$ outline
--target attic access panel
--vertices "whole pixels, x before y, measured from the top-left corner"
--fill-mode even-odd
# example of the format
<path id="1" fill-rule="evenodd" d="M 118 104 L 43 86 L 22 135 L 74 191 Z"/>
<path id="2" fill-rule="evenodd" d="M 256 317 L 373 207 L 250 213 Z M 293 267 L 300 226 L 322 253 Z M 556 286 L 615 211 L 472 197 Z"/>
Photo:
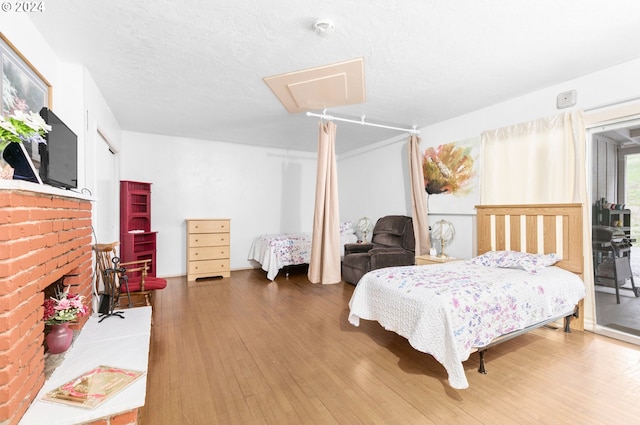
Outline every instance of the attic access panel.
<path id="1" fill-rule="evenodd" d="M 351 60 L 329 65 L 291 72 L 264 78 L 265 82 L 287 110 L 291 113 L 295 113 L 360 103 L 365 102 L 364 71 L 364 62 L 363 57 Z"/>

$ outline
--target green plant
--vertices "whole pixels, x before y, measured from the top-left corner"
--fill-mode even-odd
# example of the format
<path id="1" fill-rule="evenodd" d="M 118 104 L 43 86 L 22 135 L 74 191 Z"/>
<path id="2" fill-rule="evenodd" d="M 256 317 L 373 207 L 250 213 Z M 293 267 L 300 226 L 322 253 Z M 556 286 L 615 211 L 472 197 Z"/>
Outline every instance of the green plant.
<path id="1" fill-rule="evenodd" d="M 51 130 L 51 126 L 46 123 L 39 114 L 32 112 L 26 114 L 20 111 L 16 111 L 15 114 L 5 117 L 0 116 L 0 152 L 6 147 L 8 143 L 19 143 L 28 141 L 47 144 L 44 135 Z"/>

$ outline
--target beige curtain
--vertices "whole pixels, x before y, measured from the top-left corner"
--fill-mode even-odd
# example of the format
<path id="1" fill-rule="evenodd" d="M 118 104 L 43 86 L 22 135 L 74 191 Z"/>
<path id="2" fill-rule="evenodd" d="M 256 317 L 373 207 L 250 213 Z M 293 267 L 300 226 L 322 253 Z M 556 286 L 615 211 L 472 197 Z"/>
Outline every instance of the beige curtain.
<path id="1" fill-rule="evenodd" d="M 585 317 L 594 317 L 593 288 L 593 265 L 591 251 L 591 224 L 589 199 L 587 190 L 585 126 L 582 111 L 573 111 L 550 117 L 481 133 L 481 204 L 581 203 L 583 207 L 583 250 L 585 261 L 583 280 L 587 289 L 586 305 L 590 307 Z"/>
<path id="2" fill-rule="evenodd" d="M 497 204 L 544 203 L 580 202 L 581 188 L 586 195 L 586 183 L 584 171 L 585 159 L 583 154 L 584 148 L 584 129 L 581 112 L 571 112 L 546 118 L 481 133 L 481 155 L 482 159 L 481 180 L 481 204 Z M 582 127 L 575 133 L 575 124 Z"/>
<path id="3" fill-rule="evenodd" d="M 416 255 L 424 255 L 429 253 L 431 246 L 428 229 L 428 216 L 423 168 L 422 165 L 422 156 L 420 150 L 420 139 L 415 135 L 411 135 L 408 146 L 410 179 L 411 189 L 412 211 L 413 223 L 415 239 L 415 251 Z"/>
<path id="4" fill-rule="evenodd" d="M 341 281 L 340 249 L 339 220 L 339 207 L 337 177 L 337 170 L 335 156 L 335 147 L 336 125 L 332 122 L 320 122 L 319 127 L 318 153 L 315 208 L 310 261 L 308 275 L 310 282 L 326 284 L 337 283 Z"/>

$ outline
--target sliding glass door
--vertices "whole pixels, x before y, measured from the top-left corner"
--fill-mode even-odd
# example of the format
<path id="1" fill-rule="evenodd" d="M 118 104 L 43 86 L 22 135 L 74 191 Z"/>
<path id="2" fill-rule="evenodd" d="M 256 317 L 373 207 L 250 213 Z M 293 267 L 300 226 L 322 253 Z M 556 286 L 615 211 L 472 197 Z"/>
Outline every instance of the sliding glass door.
<path id="1" fill-rule="evenodd" d="M 640 136 L 640 122 L 628 122 L 615 125 L 600 133 L 594 134 L 592 141 L 593 173 L 592 184 L 594 269 L 596 318 L 598 332 L 638 343 L 640 339 L 640 296 L 640 266 L 640 175 L 640 140 L 633 136 Z"/>

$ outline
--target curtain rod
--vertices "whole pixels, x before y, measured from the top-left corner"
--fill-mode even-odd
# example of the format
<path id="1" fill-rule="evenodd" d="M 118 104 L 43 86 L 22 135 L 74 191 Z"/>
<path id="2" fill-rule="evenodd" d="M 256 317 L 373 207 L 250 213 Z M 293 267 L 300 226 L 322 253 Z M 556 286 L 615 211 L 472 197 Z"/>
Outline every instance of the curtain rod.
<path id="1" fill-rule="evenodd" d="M 614 106 L 618 106 L 618 105 L 631 102 L 640 100 L 640 97 L 635 97 L 627 98 L 614 101 L 598 105 L 583 109 L 584 112 L 591 112 L 598 109 L 602 109 Z"/>
<path id="2" fill-rule="evenodd" d="M 307 112 L 306 115 L 309 116 L 318 117 L 325 120 L 333 120 L 346 122 L 382 128 L 402 131 L 417 135 L 421 133 L 416 128 L 415 124 L 411 129 L 390 126 L 368 122 L 365 122 L 365 116 L 362 116 L 360 121 L 328 115 L 327 115 L 326 110 L 319 114 L 311 112 Z"/>

